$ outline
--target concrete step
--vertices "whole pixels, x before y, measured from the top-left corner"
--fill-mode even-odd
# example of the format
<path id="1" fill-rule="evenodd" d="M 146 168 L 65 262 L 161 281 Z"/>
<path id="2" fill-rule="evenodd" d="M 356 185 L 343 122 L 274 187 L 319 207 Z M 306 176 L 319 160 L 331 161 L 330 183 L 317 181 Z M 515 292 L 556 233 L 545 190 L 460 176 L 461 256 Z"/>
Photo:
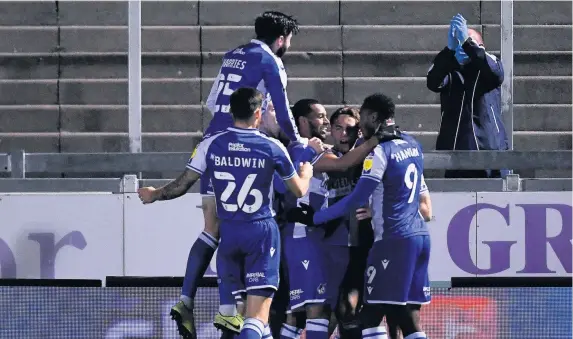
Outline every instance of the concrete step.
<path id="1" fill-rule="evenodd" d="M 224 25 L 252 26 L 255 16 L 266 10 L 278 10 L 293 15 L 302 25 L 334 25 L 338 24 L 353 25 L 426 25 L 447 24 L 453 15 L 461 12 L 470 24 L 493 24 L 500 22 L 500 1 L 399 1 L 359 2 L 358 1 L 250 1 L 246 2 L 228 1 L 142 1 L 142 21 L 144 25 L 207 25 L 211 26 Z M 57 25 L 58 15 L 61 25 L 127 25 L 127 3 L 122 1 L 67 1 L 59 2 L 57 7 L 54 1 L 8 1 L 0 3 L 0 22 L 4 25 Z M 514 6 L 515 24 L 571 24 L 571 3 L 566 1 L 515 1 Z"/>
<path id="2" fill-rule="evenodd" d="M 127 133 L 25 133 L 21 134 L 0 134 L 0 152 L 9 152 L 16 149 L 22 149 L 29 152 L 129 152 L 129 141 Z M 142 138 L 142 147 L 145 152 L 157 151 L 174 152 L 191 152 L 201 139 L 201 134 L 193 133 L 160 133 L 158 134 L 144 134 Z"/>
<path id="3" fill-rule="evenodd" d="M 366 95 L 376 91 L 380 91 L 389 95 L 399 104 L 418 104 L 439 103 L 439 95 L 429 91 L 426 86 L 426 80 L 424 76 L 423 78 L 345 78 L 344 83 L 344 98 L 346 102 L 361 102 Z M 519 104 L 571 104 L 571 77 L 514 77 L 514 103 Z"/>
<path id="4" fill-rule="evenodd" d="M 437 52 L 351 52 L 291 52 L 284 56 L 284 61 L 289 77 L 353 77 L 369 76 L 382 77 L 426 77 L 427 70 Z M 93 53 L 91 54 L 66 54 L 47 56 L 26 56 L 20 55 L 3 57 L 0 62 L 0 79 L 58 79 L 58 66 L 60 79 L 103 79 L 126 78 L 128 72 L 127 53 L 109 53 L 103 54 Z M 144 78 L 180 78 L 215 77 L 220 68 L 223 53 L 145 53 L 142 58 L 142 74 Z M 519 76 L 572 76 L 571 62 L 572 58 L 571 53 L 561 52 L 519 52 L 514 55 L 514 75 Z"/>
<path id="5" fill-rule="evenodd" d="M 367 52 L 349 51 L 344 53 L 343 62 L 344 77 L 360 77 L 364 76 L 387 77 L 425 77 L 430 66 L 437 52 L 426 52 L 422 53 L 412 52 Z M 547 52 L 543 53 L 535 52 L 520 52 L 514 54 L 514 76 L 572 76 L 572 54 L 563 52 Z M 289 64 L 285 63 L 289 73 L 292 68 Z M 494 53 L 499 57 L 501 53 Z"/>
<path id="6" fill-rule="evenodd" d="M 71 53 L 76 52 L 127 52 L 128 48 L 128 32 L 127 27 L 116 26 L 108 27 L 62 26 L 60 32 L 60 45 L 63 52 Z M 191 26 L 180 26 L 174 27 L 165 26 L 161 27 L 143 27 L 141 41 L 142 52 L 196 52 L 200 51 L 200 28 Z"/>
<path id="7" fill-rule="evenodd" d="M 0 106 L 0 133 L 58 132 L 60 130 L 66 132 L 96 132 L 115 133 L 128 132 L 128 109 L 127 105 L 104 106 L 100 105 L 47 105 L 45 106 Z M 156 106 L 144 105 L 142 109 L 142 126 L 143 132 L 201 132 L 206 128 L 212 117 L 206 108 L 199 105 L 165 106 Z M 571 105 L 514 105 L 514 131 L 559 131 L 566 132 L 571 131 L 572 125 Z M 397 105 L 397 118 L 401 127 L 410 131 L 423 132 L 438 131 L 440 119 L 440 106 L 435 105 Z M 327 112 L 332 113 L 341 105 L 326 105 Z M 360 103 L 351 106 L 359 107 Z"/>
<path id="8" fill-rule="evenodd" d="M 63 1 L 59 3 L 59 25 L 127 25 L 128 21 L 128 3 L 124 1 Z M 198 1 L 142 1 L 141 12 L 142 25 L 159 26 L 170 25 L 175 26 L 198 25 Z"/>
<path id="9" fill-rule="evenodd" d="M 447 45 L 447 36 L 449 25 L 442 26 L 343 26 L 343 45 L 345 50 L 360 51 L 421 51 L 441 49 Z M 571 43 L 572 29 L 570 25 L 562 26 L 514 26 L 514 51 L 571 51 Z M 483 26 L 483 38 L 486 47 L 491 50 L 500 50 L 500 38 L 499 25 Z M 472 27 L 480 30 L 477 26 Z"/>
<path id="10" fill-rule="evenodd" d="M 8 27 L 0 26 L 0 53 L 25 53 L 35 53 L 50 54 L 56 52 L 56 48 L 58 45 L 58 27 L 54 26 L 38 26 L 40 27 L 30 26 L 23 27 L 17 26 L 12 26 Z"/>
<path id="11" fill-rule="evenodd" d="M 8 152 L 14 149 L 23 149 L 28 152 L 57 152 L 58 148 L 62 152 L 125 152 L 129 150 L 129 142 L 127 133 L 33 133 L 11 134 L 1 133 L 0 138 L 0 152 Z M 149 152 L 153 151 L 162 152 L 191 152 L 196 144 L 201 140 L 201 133 L 144 133 L 142 139 L 144 151 Z M 514 136 L 515 150 L 571 150 L 572 133 L 559 132 L 516 132 Z M 424 150 L 434 150 L 437 132 L 411 132 L 420 142 Z"/>
<path id="12" fill-rule="evenodd" d="M 199 8 L 199 19 L 200 25 L 213 26 L 231 25 L 244 26 L 252 26 L 256 17 L 265 11 L 270 10 L 280 11 L 286 14 L 294 16 L 300 25 L 338 25 L 340 22 L 339 1 L 298 1 L 201 1 Z"/>
<path id="13" fill-rule="evenodd" d="M 462 14 L 470 24 L 493 24 L 500 23 L 500 1 L 365 1 L 361 2 L 353 1 L 341 1 L 341 24 L 350 25 L 430 25 L 449 24 L 452 17 L 458 13 Z M 565 1 L 514 1 L 514 24 L 518 25 L 555 24 L 571 24 L 571 2 Z"/>
<path id="14" fill-rule="evenodd" d="M 44 105 L 57 104 L 70 105 L 121 105 L 127 103 L 127 79 L 63 79 L 59 80 L 0 80 L 0 105 Z M 439 104 L 439 96 L 427 89 L 425 77 L 419 78 L 345 78 L 343 82 L 342 78 L 290 78 L 288 88 L 290 102 L 306 97 L 318 98 L 325 103 L 332 104 L 345 102 L 352 103 L 361 102 L 366 95 L 376 91 L 385 92 L 393 98 L 397 104 Z M 144 105 L 198 105 L 205 99 L 211 88 L 214 79 L 142 79 L 142 99 Z M 571 104 L 571 77 L 514 77 L 514 104 Z"/>
<path id="15" fill-rule="evenodd" d="M 293 39 L 292 51 L 341 51 L 343 45 L 345 50 L 356 51 L 436 51 L 445 47 L 448 25 L 441 26 L 302 26 L 300 34 Z M 61 51 L 70 53 L 105 52 L 127 52 L 128 45 L 127 26 L 64 26 L 60 28 L 58 45 L 58 27 L 40 27 L 0 26 L 0 53 L 53 53 L 59 45 Z M 151 27 L 142 28 L 142 50 L 146 52 L 224 52 L 250 40 L 254 33 L 252 27 L 226 26 L 211 27 L 183 26 L 173 26 Z M 571 51 L 571 26 L 515 26 L 514 45 L 516 51 Z M 483 26 L 484 38 L 487 48 L 491 50 L 499 50 L 499 25 Z"/>
<path id="16" fill-rule="evenodd" d="M 514 1 L 514 24 L 523 25 L 548 25 L 561 24 L 572 25 L 572 3 L 569 1 Z M 500 23 L 501 15 L 501 5 L 499 1 L 481 1 L 481 20 L 482 24 Z"/>
<path id="17" fill-rule="evenodd" d="M 0 25 L 5 26 L 19 25 L 26 26 L 46 26 L 57 25 L 57 18 L 58 18 L 56 1 L 0 1 Z"/>

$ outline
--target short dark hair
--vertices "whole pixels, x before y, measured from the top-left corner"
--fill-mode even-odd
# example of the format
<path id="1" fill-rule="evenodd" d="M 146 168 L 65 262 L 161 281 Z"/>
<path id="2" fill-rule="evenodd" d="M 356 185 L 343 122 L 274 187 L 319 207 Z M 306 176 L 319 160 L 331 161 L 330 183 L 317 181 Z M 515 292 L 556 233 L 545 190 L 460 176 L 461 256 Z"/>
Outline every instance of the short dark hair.
<path id="1" fill-rule="evenodd" d="M 307 117 L 312 111 L 312 105 L 319 104 L 320 104 L 318 100 L 314 99 L 302 99 L 298 101 L 297 101 L 291 109 L 295 122 L 298 127 L 299 123 L 299 118 L 302 117 Z"/>
<path id="2" fill-rule="evenodd" d="M 257 109 L 261 108 L 263 100 L 263 94 L 256 89 L 247 87 L 242 87 L 233 92 L 230 97 L 230 108 L 232 115 L 235 120 L 247 121 L 251 119 Z"/>
<path id="3" fill-rule="evenodd" d="M 380 123 L 390 118 L 394 118 L 395 112 L 395 105 L 391 98 L 381 93 L 375 93 L 365 98 L 361 107 L 361 109 L 368 109 L 373 111 L 377 113 L 377 119 Z"/>
<path id="4" fill-rule="evenodd" d="M 255 28 L 256 38 L 264 42 L 269 45 L 273 43 L 278 38 L 281 36 L 285 37 L 292 33 L 294 35 L 298 33 L 299 29 L 298 22 L 292 17 L 277 11 L 266 11 L 255 19 Z"/>
<path id="5" fill-rule="evenodd" d="M 358 122 L 360 121 L 360 117 L 358 108 L 353 107 L 346 106 L 339 108 L 334 112 L 332 114 L 330 118 L 330 124 L 333 125 L 338 118 L 338 117 L 342 115 L 346 115 L 352 118 L 353 118 Z"/>

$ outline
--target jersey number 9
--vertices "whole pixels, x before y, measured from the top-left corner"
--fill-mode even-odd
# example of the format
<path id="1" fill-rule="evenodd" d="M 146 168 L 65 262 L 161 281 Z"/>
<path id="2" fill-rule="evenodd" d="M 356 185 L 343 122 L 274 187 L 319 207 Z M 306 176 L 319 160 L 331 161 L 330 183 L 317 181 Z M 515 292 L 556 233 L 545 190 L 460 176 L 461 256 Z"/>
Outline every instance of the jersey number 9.
<path id="1" fill-rule="evenodd" d="M 416 191 L 418 179 L 418 174 L 416 166 L 413 162 L 407 167 L 404 179 L 405 184 L 408 189 L 410 189 L 410 194 L 408 199 L 408 203 L 412 203 L 414 199 Z M 413 181 L 412 178 L 412 174 L 413 176 Z"/>
<path id="2" fill-rule="evenodd" d="M 222 180 L 227 181 L 227 185 L 220 197 L 220 200 L 225 211 L 230 212 L 237 212 L 239 208 L 244 212 L 249 214 L 257 212 L 261 208 L 263 201 L 263 196 L 260 190 L 252 188 L 252 186 L 258 174 L 248 174 L 241 186 L 236 197 L 237 204 L 227 203 L 236 190 L 237 186 L 235 178 L 231 173 L 214 171 L 214 178 L 217 180 Z M 252 196 L 254 198 L 254 202 L 249 205 L 245 203 L 248 196 Z"/>

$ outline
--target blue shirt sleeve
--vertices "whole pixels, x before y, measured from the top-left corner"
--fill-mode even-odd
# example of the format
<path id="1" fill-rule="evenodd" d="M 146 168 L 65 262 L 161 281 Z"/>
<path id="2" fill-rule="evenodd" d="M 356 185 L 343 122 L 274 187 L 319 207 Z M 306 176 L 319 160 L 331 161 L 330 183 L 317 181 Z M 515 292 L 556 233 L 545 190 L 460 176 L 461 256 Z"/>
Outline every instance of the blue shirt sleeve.
<path id="1" fill-rule="evenodd" d="M 273 182 L 273 187 L 276 192 L 280 194 L 285 194 L 287 191 L 286 184 L 285 186 L 284 182 L 277 172 L 274 173 Z"/>
<path id="2" fill-rule="evenodd" d="M 278 123 L 282 130 L 292 142 L 301 139 L 297 129 L 294 118 L 290 110 L 286 89 L 282 82 L 279 65 L 272 57 L 262 59 L 263 73 L 263 78 L 267 90 L 271 97 L 272 102 L 275 109 Z"/>
<path id="3" fill-rule="evenodd" d="M 285 147 L 277 140 L 270 138 L 269 139 L 271 143 L 272 151 L 272 155 L 274 163 L 275 170 L 283 181 L 290 179 L 295 176 L 296 172 L 292 162 L 288 153 Z"/>

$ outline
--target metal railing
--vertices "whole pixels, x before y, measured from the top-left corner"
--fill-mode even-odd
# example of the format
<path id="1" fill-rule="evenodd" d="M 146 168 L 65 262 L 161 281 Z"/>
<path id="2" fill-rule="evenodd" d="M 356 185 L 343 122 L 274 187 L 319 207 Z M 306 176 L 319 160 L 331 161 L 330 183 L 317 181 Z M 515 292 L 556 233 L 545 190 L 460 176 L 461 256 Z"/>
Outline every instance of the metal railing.
<path id="1" fill-rule="evenodd" d="M 21 150 L 10 154 L 0 154 L 0 172 L 10 172 L 12 178 L 26 178 L 26 173 L 117 173 L 132 174 L 142 172 L 180 172 L 189 157 L 189 153 L 181 152 L 110 153 L 26 153 Z M 424 168 L 430 170 L 437 170 L 456 169 L 460 170 L 495 169 L 530 170 L 539 169 L 567 170 L 572 168 L 572 151 L 432 151 L 424 153 Z"/>
<path id="2" fill-rule="evenodd" d="M 29 153 L 19 151 L 9 154 L 0 154 L 0 173 L 9 174 L 11 178 L 0 179 L 0 192 L 135 192 L 137 187 L 149 185 L 158 186 L 165 184 L 169 179 L 138 179 L 135 173 L 178 173 L 183 169 L 189 158 L 190 153 Z M 551 170 L 572 170 L 572 151 L 530 151 L 526 152 L 514 151 L 434 151 L 424 153 L 425 170 L 463 169 L 467 170 L 476 169 Z M 570 178 L 534 179 L 521 178 L 516 174 L 512 174 L 503 179 L 448 179 L 426 178 L 429 188 L 435 191 L 446 192 L 477 191 L 490 192 L 513 191 L 572 191 L 572 182 Z M 91 178 L 59 178 L 60 172 L 70 176 L 90 174 Z M 31 174 L 42 174 L 53 178 L 26 178 Z M 101 178 L 111 173 L 117 178 Z M 198 192 L 197 184 L 189 192 Z"/>

